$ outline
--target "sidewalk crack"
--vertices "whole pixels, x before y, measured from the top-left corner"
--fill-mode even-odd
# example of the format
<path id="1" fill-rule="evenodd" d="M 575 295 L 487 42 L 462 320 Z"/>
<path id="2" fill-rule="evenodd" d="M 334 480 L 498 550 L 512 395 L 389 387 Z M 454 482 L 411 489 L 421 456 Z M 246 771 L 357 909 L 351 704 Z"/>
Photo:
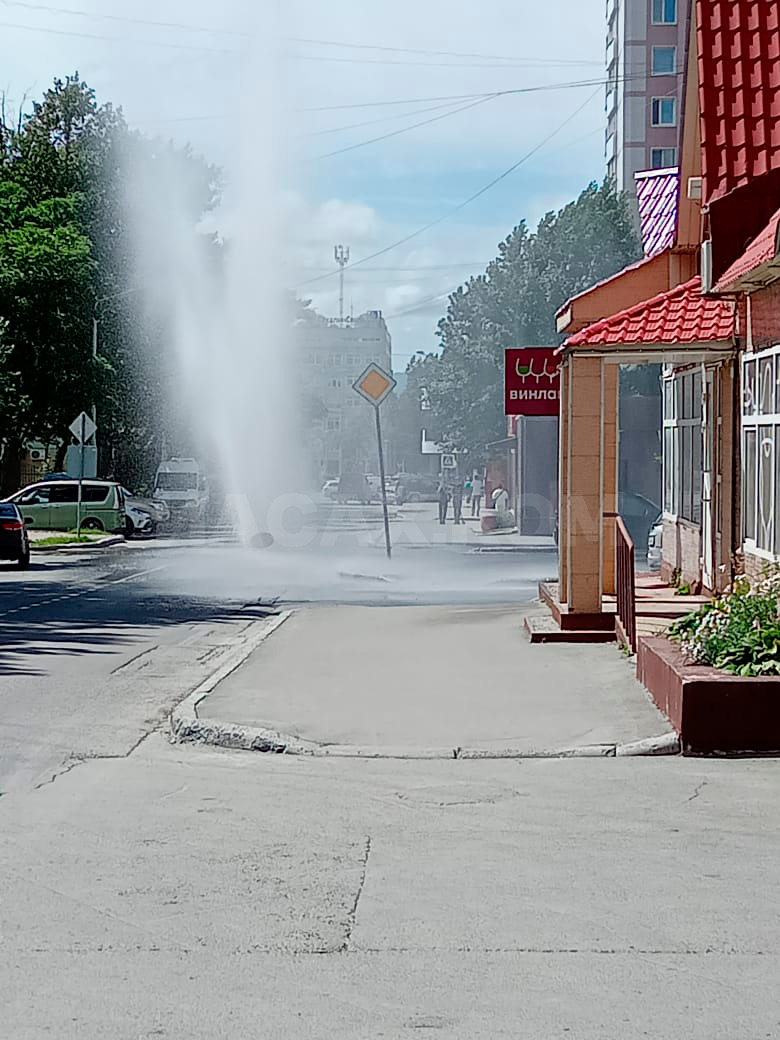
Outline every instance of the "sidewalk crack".
<path id="1" fill-rule="evenodd" d="M 366 841 L 361 862 L 361 874 L 353 905 L 348 915 L 346 935 L 338 952 L 343 953 L 349 952 L 353 932 L 355 925 L 358 908 L 366 882 L 368 863 L 372 847 L 372 839 L 369 834 Z"/>

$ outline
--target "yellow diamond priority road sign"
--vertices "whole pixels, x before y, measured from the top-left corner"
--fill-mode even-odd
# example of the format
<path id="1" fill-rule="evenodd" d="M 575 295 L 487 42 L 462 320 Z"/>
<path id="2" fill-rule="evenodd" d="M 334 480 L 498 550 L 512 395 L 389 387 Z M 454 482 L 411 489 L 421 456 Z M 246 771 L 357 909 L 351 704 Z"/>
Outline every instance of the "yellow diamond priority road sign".
<path id="1" fill-rule="evenodd" d="M 377 364 L 370 364 L 353 384 L 353 389 L 377 408 L 394 389 L 398 382 Z"/>

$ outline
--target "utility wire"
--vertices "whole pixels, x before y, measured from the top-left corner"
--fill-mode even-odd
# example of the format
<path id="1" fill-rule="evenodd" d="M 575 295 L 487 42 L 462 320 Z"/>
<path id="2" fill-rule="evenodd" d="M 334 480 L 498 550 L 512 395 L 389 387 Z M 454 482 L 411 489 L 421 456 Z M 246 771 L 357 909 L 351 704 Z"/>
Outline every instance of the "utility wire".
<path id="1" fill-rule="evenodd" d="M 495 95 L 489 95 L 475 101 L 435 116 L 361 142 L 317 156 L 309 157 L 307 161 L 313 161 L 336 157 L 379 142 L 401 135 L 417 128 L 429 125 L 495 99 Z"/>
<path id="2" fill-rule="evenodd" d="M 454 102 L 448 102 L 443 104 L 422 108 L 412 112 L 398 112 L 392 115 L 331 128 L 308 132 L 299 136 L 306 137 L 317 137 L 392 121 L 402 118 L 406 118 L 411 115 L 415 116 L 434 111 L 439 111 L 453 107 Z M 486 98 L 490 95 L 475 95 L 475 98 Z"/>
<path id="3" fill-rule="evenodd" d="M 98 19 L 126 24 L 133 24 L 149 27 L 155 27 L 180 30 L 198 33 L 214 34 L 245 38 L 247 34 L 239 31 L 186 23 L 143 19 L 125 15 L 118 15 L 72 8 L 62 8 L 44 4 L 31 3 L 26 0 L 0 0 L 0 5 L 22 8 L 27 10 L 88 18 L 90 20 Z"/>
<path id="4" fill-rule="evenodd" d="M 449 219 L 475 201 L 513 173 L 539 151 L 574 119 L 593 99 L 598 91 L 596 91 L 581 105 L 538 144 L 508 168 L 462 202 L 439 217 L 393 243 L 346 266 L 344 270 L 352 269 L 379 257 L 416 238 Z M 320 281 L 337 273 L 333 272 L 318 276 L 299 283 L 298 288 Z"/>
<path id="5" fill-rule="evenodd" d="M 524 61 L 546 63 L 557 65 L 601 65 L 601 62 L 578 60 L 544 59 L 537 58 L 525 59 L 517 56 L 495 55 L 478 53 L 396 47 L 384 45 L 380 45 L 291 37 L 288 41 L 299 44 L 336 47 L 346 49 L 373 50 L 394 53 L 402 53 L 433 56 L 470 58 L 488 61 L 495 61 L 519 62 Z"/>
<path id="6" fill-rule="evenodd" d="M 62 30 L 49 27 L 25 25 L 16 23 L 2 22 L 0 28 L 36 32 L 41 32 L 53 35 L 84 39 L 117 42 L 125 44 L 131 43 L 135 45 L 154 46 L 193 52 L 205 52 L 227 54 L 237 54 L 241 53 L 237 48 L 230 48 L 208 47 L 194 44 L 178 43 L 160 40 L 156 41 L 148 40 L 132 40 L 122 37 L 103 34 Z"/>

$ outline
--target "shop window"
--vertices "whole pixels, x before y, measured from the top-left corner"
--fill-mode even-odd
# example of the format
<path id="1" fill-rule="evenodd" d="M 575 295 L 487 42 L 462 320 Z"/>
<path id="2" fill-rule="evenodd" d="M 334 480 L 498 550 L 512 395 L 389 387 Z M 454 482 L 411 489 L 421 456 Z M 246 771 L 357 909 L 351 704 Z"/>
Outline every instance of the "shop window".
<path id="1" fill-rule="evenodd" d="M 775 348 L 744 360 L 742 371 L 742 417 L 743 439 L 742 475 L 743 493 L 743 534 L 748 549 L 768 558 L 780 556 L 780 525 L 777 520 L 780 503 L 780 395 L 778 385 L 780 374 L 780 348 Z"/>
<path id="2" fill-rule="evenodd" d="M 702 494 L 702 391 L 701 372 L 697 370 L 668 377 L 664 382 L 664 511 L 670 515 L 683 518 L 697 524 L 701 524 Z"/>

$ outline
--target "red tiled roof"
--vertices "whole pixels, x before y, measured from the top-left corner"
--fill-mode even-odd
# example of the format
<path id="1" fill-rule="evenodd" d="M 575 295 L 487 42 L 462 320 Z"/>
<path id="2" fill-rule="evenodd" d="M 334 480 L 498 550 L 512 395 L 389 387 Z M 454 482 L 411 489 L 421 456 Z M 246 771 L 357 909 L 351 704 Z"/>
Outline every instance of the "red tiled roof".
<path id="1" fill-rule="evenodd" d="M 679 188 L 679 171 L 676 167 L 637 173 L 635 178 L 644 252 L 646 257 L 651 257 L 673 246 L 676 238 Z"/>
<path id="2" fill-rule="evenodd" d="M 775 259 L 777 255 L 778 237 L 778 231 L 780 224 L 780 210 L 778 210 L 764 229 L 751 243 L 746 250 L 728 269 L 719 280 L 715 287 L 716 291 L 736 290 L 749 275 L 762 265 Z"/>
<path id="3" fill-rule="evenodd" d="M 780 167 L 780 5 L 774 0 L 697 0 L 698 41 L 704 200 L 707 204 L 754 179 Z"/>
<path id="4" fill-rule="evenodd" d="M 680 345 L 732 341 L 735 334 L 735 309 L 731 301 L 708 298 L 701 294 L 701 279 L 697 277 L 686 283 L 586 328 L 565 340 L 564 347 L 638 345 Z"/>

